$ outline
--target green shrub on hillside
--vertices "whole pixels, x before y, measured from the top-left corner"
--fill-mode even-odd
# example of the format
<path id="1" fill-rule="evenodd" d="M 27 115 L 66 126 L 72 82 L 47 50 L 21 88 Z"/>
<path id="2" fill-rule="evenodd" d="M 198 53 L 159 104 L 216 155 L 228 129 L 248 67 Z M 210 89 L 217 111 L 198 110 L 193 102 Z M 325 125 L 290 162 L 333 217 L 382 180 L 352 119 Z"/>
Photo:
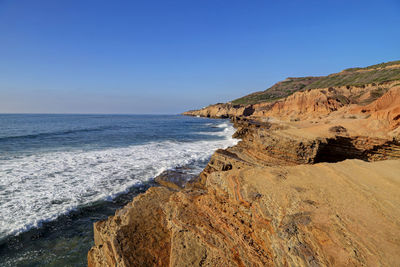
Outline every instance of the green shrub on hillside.
<path id="1" fill-rule="evenodd" d="M 391 69 L 381 69 L 373 70 L 365 72 L 354 72 L 343 74 L 333 74 L 322 78 L 306 87 L 306 89 L 310 89 L 330 87 L 341 86 L 361 86 L 366 84 L 370 84 L 374 83 L 379 84 L 385 82 L 396 80 L 400 80 L 400 68 L 395 68 Z"/>
<path id="2" fill-rule="evenodd" d="M 234 104 L 244 104 L 242 105 L 253 104 L 263 102 L 269 102 L 277 100 L 288 96 L 292 94 L 297 91 L 303 90 L 306 86 L 319 79 L 321 77 L 303 77 L 301 78 L 289 78 L 283 81 L 277 83 L 265 91 L 261 92 L 257 92 L 238 99 L 231 102 Z"/>
<path id="3" fill-rule="evenodd" d="M 367 84 L 375 85 L 391 81 L 400 80 L 400 67 L 384 68 L 391 66 L 400 65 L 400 61 L 391 61 L 393 62 L 382 63 L 362 68 L 350 68 L 338 73 L 332 74 L 327 76 L 313 77 L 289 78 L 276 84 L 264 91 L 254 93 L 237 99 L 232 101 L 233 104 L 240 104 L 244 105 L 275 101 L 279 99 L 287 97 L 295 92 L 318 88 L 331 88 L 341 86 L 364 86 Z"/>

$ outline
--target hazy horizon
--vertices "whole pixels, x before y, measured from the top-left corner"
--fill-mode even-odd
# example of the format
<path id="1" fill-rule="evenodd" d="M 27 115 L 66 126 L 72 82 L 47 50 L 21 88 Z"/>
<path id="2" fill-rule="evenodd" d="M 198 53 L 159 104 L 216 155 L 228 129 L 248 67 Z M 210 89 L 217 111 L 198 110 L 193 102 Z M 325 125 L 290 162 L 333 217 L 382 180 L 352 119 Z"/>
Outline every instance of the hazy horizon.
<path id="1" fill-rule="evenodd" d="M 149 2 L 129 1 L 59 1 L 42 0 L 33 1 L 0 1 L 0 113 L 72 114 L 176 114 L 218 102 L 226 102 L 256 91 L 264 90 L 275 83 L 288 77 L 327 75 L 351 67 L 360 67 L 400 59 L 398 45 L 400 41 L 400 4 L 397 0 L 371 1 L 336 1 L 332 2 L 310 1 L 254 1 L 250 2 L 234 1 L 153 1 Z"/>

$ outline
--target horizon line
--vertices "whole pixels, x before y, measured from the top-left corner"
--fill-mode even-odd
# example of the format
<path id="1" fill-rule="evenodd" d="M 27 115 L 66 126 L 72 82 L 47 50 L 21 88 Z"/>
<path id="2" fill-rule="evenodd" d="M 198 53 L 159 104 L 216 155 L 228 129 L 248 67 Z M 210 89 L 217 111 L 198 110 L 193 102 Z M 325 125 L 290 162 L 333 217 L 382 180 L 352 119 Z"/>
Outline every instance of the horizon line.
<path id="1" fill-rule="evenodd" d="M 68 113 L 60 112 L 62 113 L 54 112 L 9 112 L 0 112 L 0 115 L 181 115 L 181 113 Z"/>

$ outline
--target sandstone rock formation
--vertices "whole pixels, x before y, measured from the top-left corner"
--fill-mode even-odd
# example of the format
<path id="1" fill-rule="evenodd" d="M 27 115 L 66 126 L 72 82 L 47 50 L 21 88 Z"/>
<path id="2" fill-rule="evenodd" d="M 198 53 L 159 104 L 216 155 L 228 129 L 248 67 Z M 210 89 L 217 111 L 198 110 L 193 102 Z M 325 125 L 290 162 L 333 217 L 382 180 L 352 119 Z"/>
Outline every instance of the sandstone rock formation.
<path id="1" fill-rule="evenodd" d="M 400 261 L 400 86 L 395 81 L 381 84 L 367 84 L 363 86 L 342 86 L 314 89 L 297 92 L 281 100 L 250 105 L 218 104 L 196 111 L 189 111 L 186 115 L 220 118 L 231 118 L 237 130 L 234 137 L 242 139 L 236 146 L 215 152 L 206 167 L 195 182 L 189 183 L 183 188 L 181 184 L 173 185 L 173 179 L 159 182 L 165 186 L 153 187 L 105 221 L 94 223 L 95 244 L 88 254 L 88 266 L 398 266 Z"/>
<path id="2" fill-rule="evenodd" d="M 310 90 L 296 92 L 286 98 L 272 102 L 267 102 L 249 105 L 219 104 L 212 105 L 199 110 L 188 111 L 183 113 L 185 115 L 206 117 L 215 118 L 223 118 L 243 116 L 258 117 L 275 117 L 281 120 L 302 120 L 319 118 L 330 114 L 343 108 L 356 105 L 363 106 L 372 102 L 383 95 L 393 87 L 392 94 L 386 94 L 385 98 L 394 100 L 396 97 L 397 88 L 400 86 L 398 81 L 384 83 L 379 85 L 348 86 L 321 88 Z M 382 104 L 375 107 L 382 110 Z M 392 104 L 397 106 L 397 103 Z"/>
<path id="3" fill-rule="evenodd" d="M 383 121 L 388 123 L 391 129 L 396 129 L 400 124 L 400 86 L 396 86 L 391 88 L 388 92 L 376 101 L 362 108 L 361 112 L 370 114 L 372 119 Z"/>

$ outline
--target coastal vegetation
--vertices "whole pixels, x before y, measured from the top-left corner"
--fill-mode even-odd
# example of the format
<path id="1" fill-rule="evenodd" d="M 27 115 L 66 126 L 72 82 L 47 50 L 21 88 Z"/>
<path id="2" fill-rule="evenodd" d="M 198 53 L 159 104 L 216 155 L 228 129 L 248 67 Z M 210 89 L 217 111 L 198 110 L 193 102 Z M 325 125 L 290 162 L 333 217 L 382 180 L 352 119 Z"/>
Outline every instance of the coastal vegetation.
<path id="1" fill-rule="evenodd" d="M 393 81 L 400 80 L 400 61 L 392 61 L 390 62 L 377 64 L 362 68 L 350 68 L 346 69 L 341 72 L 325 76 L 315 77 L 288 78 L 285 80 L 277 83 L 264 91 L 253 93 L 243 97 L 236 99 L 231 102 L 234 104 L 249 105 L 264 102 L 271 102 L 288 96 L 298 91 L 304 91 L 309 89 L 348 86 L 364 86 L 370 84 L 375 85 Z"/>
<path id="2" fill-rule="evenodd" d="M 271 87 L 264 91 L 260 92 L 256 92 L 232 101 L 233 104 L 239 104 L 243 105 L 254 104 L 262 102 L 268 102 L 283 98 L 288 96 L 297 91 L 299 91 L 305 88 L 309 85 L 319 80 L 321 77 L 303 77 L 299 78 L 287 78 L 286 80 L 279 82 L 275 84 Z"/>

